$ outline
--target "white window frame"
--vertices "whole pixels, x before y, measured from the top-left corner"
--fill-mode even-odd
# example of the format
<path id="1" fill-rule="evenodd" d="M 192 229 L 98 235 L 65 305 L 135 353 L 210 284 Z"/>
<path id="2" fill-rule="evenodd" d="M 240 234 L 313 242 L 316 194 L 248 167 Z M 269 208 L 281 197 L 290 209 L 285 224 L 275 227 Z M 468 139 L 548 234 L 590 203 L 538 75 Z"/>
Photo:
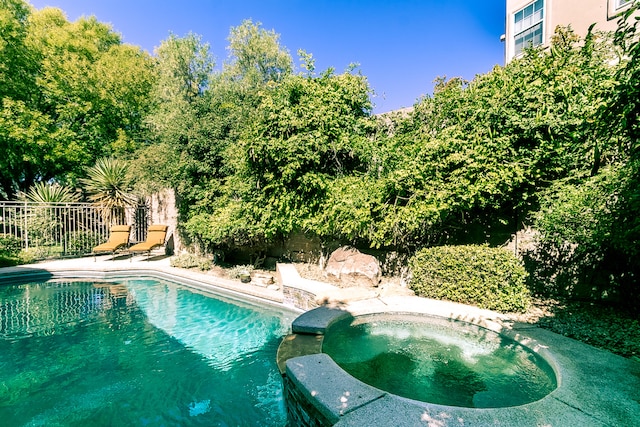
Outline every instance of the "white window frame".
<path id="1" fill-rule="evenodd" d="M 622 14 L 624 10 L 628 9 L 633 4 L 634 0 L 608 0 L 608 12 L 607 19 L 610 20 L 616 19 Z"/>
<path id="2" fill-rule="evenodd" d="M 512 21 L 513 27 L 513 56 L 519 56 L 527 46 L 536 46 L 544 44 L 544 16 L 545 4 L 544 0 L 535 0 L 513 13 Z"/>
<path id="3" fill-rule="evenodd" d="M 623 8 L 631 4 L 632 2 L 632 0 L 615 0 L 615 4 L 616 10 L 622 9 Z"/>

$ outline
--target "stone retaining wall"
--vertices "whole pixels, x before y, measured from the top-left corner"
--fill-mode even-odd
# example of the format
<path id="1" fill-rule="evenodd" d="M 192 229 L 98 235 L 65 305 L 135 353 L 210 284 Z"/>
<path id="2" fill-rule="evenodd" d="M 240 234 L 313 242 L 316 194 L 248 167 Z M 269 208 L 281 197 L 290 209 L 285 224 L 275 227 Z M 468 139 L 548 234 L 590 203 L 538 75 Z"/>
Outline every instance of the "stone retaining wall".
<path id="1" fill-rule="evenodd" d="M 287 375 L 283 375 L 284 397 L 286 404 L 288 423 L 289 426 L 304 427 L 331 427 L 334 423 L 324 417 L 321 413 L 315 406 L 313 400 L 311 401 L 304 395 L 303 391 L 294 384 Z"/>
<path id="2" fill-rule="evenodd" d="M 332 285 L 303 278 L 299 274 L 295 266 L 291 264 L 284 264 L 278 263 L 276 266 L 276 274 L 278 281 L 282 287 L 283 299 L 285 305 L 306 311 L 319 307 L 328 299 L 330 294 L 337 289 Z"/>

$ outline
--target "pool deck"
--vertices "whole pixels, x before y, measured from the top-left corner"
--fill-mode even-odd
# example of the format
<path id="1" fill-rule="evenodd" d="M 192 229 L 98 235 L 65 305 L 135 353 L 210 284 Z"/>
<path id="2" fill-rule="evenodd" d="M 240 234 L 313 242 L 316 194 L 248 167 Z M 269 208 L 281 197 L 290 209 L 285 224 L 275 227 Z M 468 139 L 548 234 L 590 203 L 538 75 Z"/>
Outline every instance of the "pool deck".
<path id="1" fill-rule="evenodd" d="M 243 298 L 254 299 L 280 305 L 283 303 L 283 295 L 281 290 L 276 290 L 250 283 L 242 283 L 238 280 L 227 279 L 212 274 L 173 267 L 170 264 L 170 258 L 164 255 L 147 257 L 146 255 L 129 257 L 128 255 L 103 255 L 95 257 L 86 257 L 46 261 L 28 265 L 0 268 L 0 285 L 6 280 L 18 280 L 25 277 L 52 278 L 114 278 L 125 276 L 146 276 L 151 275 L 169 280 L 176 279 L 203 290 L 239 296 Z"/>
<path id="2" fill-rule="evenodd" d="M 214 275 L 171 267 L 168 258 L 163 256 L 136 256 L 131 259 L 126 257 L 99 256 L 51 261 L 23 266 L 0 268 L 0 284 L 32 278 L 97 278 L 151 275 L 180 281 L 207 291 L 230 294 L 284 306 L 283 285 L 297 287 L 317 297 L 323 307 L 307 311 L 294 321 L 291 335 L 284 340 L 278 355 L 279 366 L 291 381 L 308 390 L 319 410 L 336 426 L 428 426 L 432 427 L 467 426 L 640 426 L 640 362 L 624 358 L 528 324 L 513 323 L 500 314 L 464 305 L 407 296 L 386 296 L 369 293 L 351 294 L 346 299 L 343 291 L 328 284 L 300 278 L 292 265 L 279 266 L 280 289 L 276 290 L 219 277 Z M 424 403 L 398 397 L 369 386 L 351 377 L 320 351 L 323 330 L 339 317 L 384 312 L 396 312 L 437 315 L 471 322 L 506 335 L 537 352 L 551 364 L 558 378 L 558 388 L 541 400 L 517 407 L 481 409 L 462 408 Z"/>

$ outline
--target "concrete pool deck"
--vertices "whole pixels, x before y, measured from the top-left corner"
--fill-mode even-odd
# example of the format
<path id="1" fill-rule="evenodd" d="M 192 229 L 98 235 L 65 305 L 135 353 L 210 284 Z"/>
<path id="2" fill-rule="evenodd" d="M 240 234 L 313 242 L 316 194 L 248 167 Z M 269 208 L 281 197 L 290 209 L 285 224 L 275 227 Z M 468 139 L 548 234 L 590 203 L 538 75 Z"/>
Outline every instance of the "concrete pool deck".
<path id="1" fill-rule="evenodd" d="M 101 256 L 51 261 L 16 267 L 0 268 L 0 284 L 32 278 L 91 278 L 153 275 L 169 279 L 176 279 L 204 290 L 216 293 L 221 291 L 286 306 L 287 298 L 283 288 L 294 288 L 316 300 L 322 307 L 305 312 L 292 324 L 292 334 L 283 341 L 278 356 L 279 366 L 289 380 L 308 393 L 318 411 L 335 426 L 433 426 L 640 426 L 640 363 L 527 324 L 513 323 L 500 314 L 463 305 L 408 296 L 383 296 L 366 293 L 345 295 L 341 290 L 328 284 L 300 278 L 291 265 L 279 266 L 280 291 L 192 271 L 170 267 L 168 257 L 121 257 Z M 327 356 L 320 353 L 324 329 L 342 315 L 354 316 L 385 312 L 395 312 L 436 315 L 467 321 L 504 334 L 541 354 L 555 370 L 559 387 L 541 400 L 517 407 L 484 409 L 462 408 L 424 403 L 398 397 L 360 382 L 347 374 Z"/>
<path id="2" fill-rule="evenodd" d="M 283 304 L 283 294 L 281 290 L 273 290 L 250 283 L 246 284 L 238 281 L 196 271 L 172 267 L 170 263 L 170 258 L 166 256 L 135 256 L 131 258 L 127 255 L 114 256 L 104 256 L 75 258 L 45 261 L 33 264 L 10 267 L 0 268 L 0 285 L 5 281 L 31 277 L 46 278 L 116 278 L 123 275 L 132 276 L 147 276 L 151 274 L 155 276 L 167 279 L 178 279 L 205 291 L 220 292 L 239 295 L 245 298 L 255 298 L 275 304 Z"/>

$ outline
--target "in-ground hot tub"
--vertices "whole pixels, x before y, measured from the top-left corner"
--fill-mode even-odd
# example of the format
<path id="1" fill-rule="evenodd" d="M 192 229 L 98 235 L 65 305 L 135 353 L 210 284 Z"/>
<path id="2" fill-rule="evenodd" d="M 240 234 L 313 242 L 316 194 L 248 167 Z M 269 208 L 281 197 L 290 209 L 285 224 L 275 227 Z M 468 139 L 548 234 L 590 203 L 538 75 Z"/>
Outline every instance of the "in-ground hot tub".
<path id="1" fill-rule="evenodd" d="M 398 396 L 425 402 L 453 406 L 476 408 L 492 408 L 518 406 L 539 400 L 554 390 L 557 385 L 556 375 L 548 362 L 533 351 L 510 338 L 473 324 L 435 316 L 395 313 L 381 313 L 353 317 L 349 316 L 330 325 L 325 332 L 321 351 L 327 354 L 343 369 L 354 377 L 365 383 Z"/>
<path id="2" fill-rule="evenodd" d="M 284 338 L 278 350 L 278 367 L 283 375 L 288 416 L 292 425 L 348 427 L 373 426 L 428 426 L 451 427 L 455 426 L 604 425 L 640 425 L 640 366 L 637 362 L 527 324 L 514 323 L 501 314 L 463 305 L 414 297 L 381 297 L 330 306 L 324 306 L 305 312 L 293 321 L 291 334 Z M 368 323 L 384 312 L 394 316 L 405 313 L 410 314 L 411 323 L 426 316 L 441 317 L 447 326 L 453 319 L 482 327 L 469 333 L 482 333 L 487 343 L 494 342 L 496 333 L 502 346 L 515 347 L 516 343 L 524 347 L 522 356 L 514 355 L 510 359 L 533 358 L 543 376 L 549 375 L 548 381 L 558 383 L 550 392 L 537 400 L 518 405 L 480 408 L 428 402 L 404 397 L 368 384 L 356 378 L 335 362 L 323 349 L 341 322 L 357 325 L 361 319 Z M 374 356 L 388 361 L 373 364 L 398 373 L 417 368 L 405 355 Z M 438 374 L 440 379 L 452 377 L 473 380 L 473 405 L 488 399 L 488 391 L 478 391 L 478 378 L 465 367 L 446 375 Z M 483 344 L 475 349 L 465 337 L 461 350 L 450 350 L 461 353 L 461 358 L 482 358 L 481 353 L 494 353 L 490 344 Z M 506 365 L 498 363 L 495 369 L 505 374 Z M 405 333 L 392 330 L 384 333 L 403 337 Z M 435 375 L 436 368 L 419 368 Z M 396 349 L 402 347 L 402 354 L 410 344 L 402 343 Z M 439 351 L 445 351 L 451 343 L 444 343 Z M 353 345 L 357 345 L 357 339 L 349 337 Z M 362 350 L 357 346 L 354 354 L 359 354 Z"/>

